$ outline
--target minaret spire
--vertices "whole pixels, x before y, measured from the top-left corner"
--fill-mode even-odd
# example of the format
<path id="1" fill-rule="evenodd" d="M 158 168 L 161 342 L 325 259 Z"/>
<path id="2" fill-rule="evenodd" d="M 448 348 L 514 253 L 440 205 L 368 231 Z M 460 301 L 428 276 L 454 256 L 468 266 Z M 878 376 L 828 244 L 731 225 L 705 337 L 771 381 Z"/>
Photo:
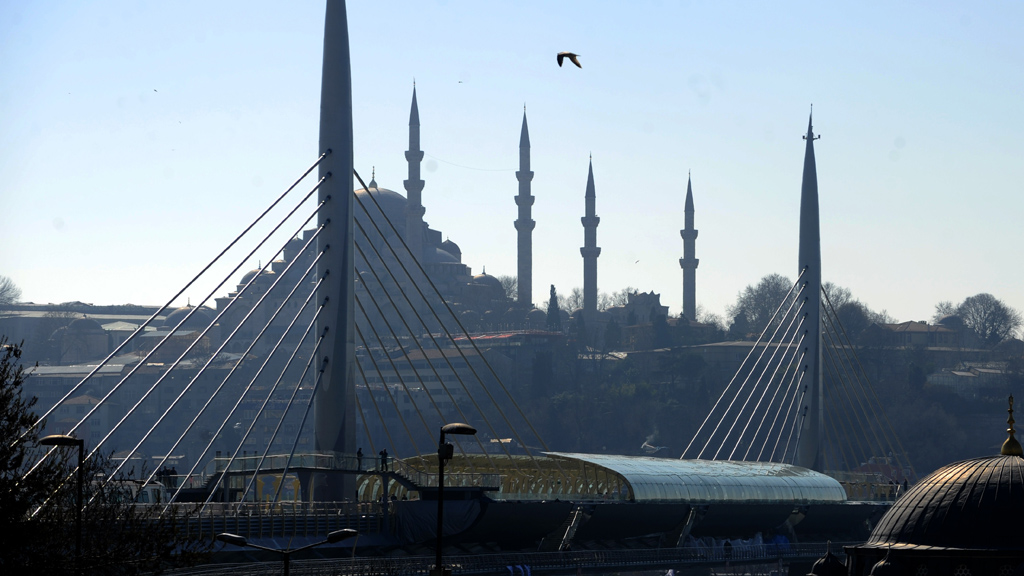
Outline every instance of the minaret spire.
<path id="1" fill-rule="evenodd" d="M 517 304 L 522 307 L 532 307 L 532 232 L 535 226 L 535 222 L 531 217 L 531 211 L 535 198 L 531 194 L 531 184 L 534 174 L 530 169 L 530 144 L 526 113 L 524 103 L 524 111 L 520 142 L 520 165 L 516 175 L 519 185 L 519 190 L 515 200 L 518 207 L 518 219 L 513 223 L 518 233 L 518 251 Z"/>
<path id="2" fill-rule="evenodd" d="M 699 261 L 695 256 L 695 240 L 699 233 L 694 227 L 694 209 L 691 180 L 688 174 L 687 190 L 685 200 L 685 212 L 684 229 L 680 233 L 683 243 L 683 256 L 679 261 L 680 266 L 683 270 L 683 315 L 690 321 L 696 320 L 695 273 Z"/>
<path id="3" fill-rule="evenodd" d="M 808 468 L 820 470 L 822 463 L 820 456 L 820 435 L 824 429 L 821 348 L 821 267 L 819 210 L 815 155 L 813 143 L 818 138 L 813 134 L 812 114 L 809 119 L 806 142 L 801 195 L 798 274 L 802 275 L 802 293 L 804 312 L 803 356 L 802 367 L 804 373 L 803 380 L 806 386 L 801 413 L 802 420 L 795 464 Z"/>
<path id="4" fill-rule="evenodd" d="M 413 256 L 421 261 L 423 255 L 422 248 L 424 235 L 422 218 L 425 212 L 422 202 L 421 194 L 425 183 L 421 178 L 420 164 L 423 157 L 423 153 L 420 148 L 420 126 L 415 81 L 414 85 L 409 124 L 409 149 L 404 153 L 408 163 L 408 179 L 404 181 L 404 186 L 407 193 L 406 218 L 406 241 Z"/>
<path id="5" fill-rule="evenodd" d="M 595 211 L 596 197 L 591 155 L 588 172 L 588 178 L 585 196 L 585 215 L 581 220 L 585 234 L 584 246 L 580 250 L 584 260 L 584 294 L 583 313 L 587 321 L 593 322 L 597 309 L 597 259 L 601 251 L 596 242 L 597 230 L 600 220 Z"/>

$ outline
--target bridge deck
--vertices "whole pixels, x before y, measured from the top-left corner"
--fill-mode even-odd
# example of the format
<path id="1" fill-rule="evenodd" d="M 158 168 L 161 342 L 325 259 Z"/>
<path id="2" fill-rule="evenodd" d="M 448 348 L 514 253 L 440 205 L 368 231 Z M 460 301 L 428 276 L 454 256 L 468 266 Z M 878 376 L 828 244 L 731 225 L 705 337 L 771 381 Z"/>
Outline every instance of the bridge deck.
<path id="1" fill-rule="evenodd" d="M 663 570 L 738 565 L 809 563 L 825 554 L 826 543 L 792 545 L 784 550 L 768 545 L 733 548 L 730 553 L 692 548 L 666 548 L 647 550 L 620 550 L 512 553 L 445 556 L 445 563 L 455 575 L 473 576 L 486 574 L 541 575 L 567 575 L 581 573 L 604 573 L 645 570 Z M 328 558 L 313 560 L 291 560 L 291 573 L 298 575 L 389 576 L 399 574 L 409 576 L 427 575 L 434 562 L 434 556 L 414 556 L 399 558 Z M 172 576 L 252 576 L 279 573 L 281 564 L 277 561 L 209 565 L 168 572 Z M 843 560 L 843 544 L 832 543 L 831 550 Z"/>

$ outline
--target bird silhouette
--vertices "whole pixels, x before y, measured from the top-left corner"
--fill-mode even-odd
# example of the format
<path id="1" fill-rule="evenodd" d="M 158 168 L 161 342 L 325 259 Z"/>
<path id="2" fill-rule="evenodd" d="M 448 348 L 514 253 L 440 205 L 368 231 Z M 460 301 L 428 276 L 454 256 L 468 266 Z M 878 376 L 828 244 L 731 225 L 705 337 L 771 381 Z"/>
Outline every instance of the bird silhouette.
<path id="1" fill-rule="evenodd" d="M 650 444 L 650 443 L 646 441 L 642 444 L 641 449 L 642 451 L 648 454 L 654 454 L 661 450 L 669 448 L 665 446 L 655 446 Z"/>
<path id="2" fill-rule="evenodd" d="M 561 52 L 557 54 L 557 61 L 559 66 L 561 67 L 563 63 L 563 58 L 569 58 L 569 60 L 579 68 L 583 68 L 577 58 L 579 55 L 574 53 L 568 52 Z"/>

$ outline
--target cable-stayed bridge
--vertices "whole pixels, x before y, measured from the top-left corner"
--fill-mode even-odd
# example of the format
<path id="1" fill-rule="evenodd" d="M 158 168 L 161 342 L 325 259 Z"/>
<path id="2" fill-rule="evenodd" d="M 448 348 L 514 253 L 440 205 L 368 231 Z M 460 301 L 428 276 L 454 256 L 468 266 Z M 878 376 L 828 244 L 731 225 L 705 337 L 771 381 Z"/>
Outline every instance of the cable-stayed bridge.
<path id="1" fill-rule="evenodd" d="M 813 132 L 808 128 L 801 216 L 800 277 L 680 460 L 552 452 L 548 448 L 420 262 L 417 230 L 390 217 L 380 190 L 357 175 L 352 162 L 351 83 L 344 5 L 327 3 L 319 156 L 283 193 L 124 342 L 44 413 L 50 431 L 85 436 L 90 459 L 114 450 L 117 466 L 109 481 L 130 470 L 145 470 L 144 484 L 163 483 L 160 503 L 170 515 L 183 503 L 199 503 L 201 513 L 189 528 L 212 534 L 227 531 L 265 539 L 311 538 L 342 527 L 357 528 L 371 544 L 414 547 L 433 540 L 437 502 L 437 432 L 447 422 L 470 422 L 479 433 L 458 438 L 446 480 L 445 531 L 454 543 L 490 543 L 497 548 L 560 551 L 589 542 L 683 548 L 703 537 L 735 538 L 774 533 L 787 541 L 855 537 L 897 491 L 895 483 L 911 470 L 884 421 L 849 342 L 822 292 Z M 196 286 L 213 286 L 197 305 L 166 315 L 174 320 L 158 328 L 156 319 Z M 66 418 L 61 410 L 86 390 L 100 401 Z M 260 263 L 231 290 L 229 283 L 255 261 Z M 216 301 L 214 317 L 204 317 L 203 304 Z M 112 378 L 106 365 L 124 365 Z"/>

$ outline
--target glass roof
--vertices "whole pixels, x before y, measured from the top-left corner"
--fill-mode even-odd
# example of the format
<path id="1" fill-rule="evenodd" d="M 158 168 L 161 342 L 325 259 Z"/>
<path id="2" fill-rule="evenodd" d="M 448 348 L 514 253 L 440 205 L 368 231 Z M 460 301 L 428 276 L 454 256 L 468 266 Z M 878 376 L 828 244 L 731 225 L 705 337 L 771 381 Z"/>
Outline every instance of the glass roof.
<path id="1" fill-rule="evenodd" d="M 829 476 L 804 468 L 781 463 L 761 462 L 694 460 L 551 452 L 546 452 L 549 457 L 581 462 L 602 468 L 621 477 L 628 486 L 635 502 L 684 502 L 692 504 L 733 503 L 778 503 L 808 504 L 842 502 L 846 500 L 846 493 L 840 483 Z"/>

